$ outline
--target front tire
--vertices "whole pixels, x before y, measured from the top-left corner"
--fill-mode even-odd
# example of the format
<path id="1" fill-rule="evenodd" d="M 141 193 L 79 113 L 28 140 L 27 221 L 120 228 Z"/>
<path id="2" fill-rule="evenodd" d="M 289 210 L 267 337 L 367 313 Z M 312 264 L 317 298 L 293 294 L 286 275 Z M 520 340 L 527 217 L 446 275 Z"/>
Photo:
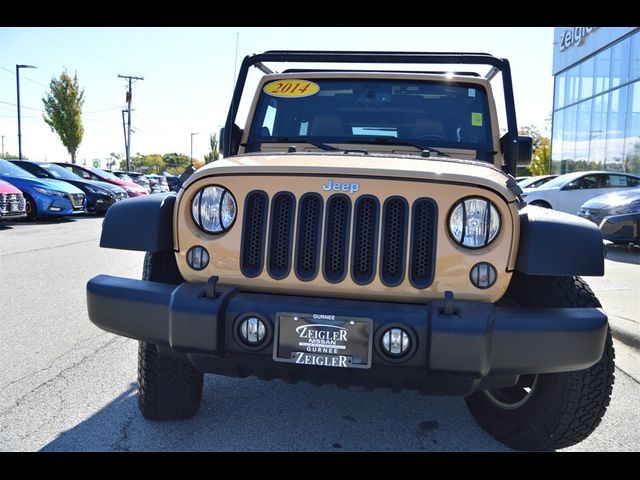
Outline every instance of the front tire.
<path id="1" fill-rule="evenodd" d="M 144 417 L 150 420 L 174 420 L 192 418 L 197 411 L 201 401 L 203 386 L 203 373 L 199 371 L 185 358 L 181 356 L 162 353 L 155 344 L 140 341 L 138 356 L 138 405 Z M 178 270 L 174 253 L 170 252 L 150 252 L 145 255 L 143 271 L 143 280 L 153 281 L 172 284 L 180 284 L 184 281 Z"/>
<path id="2" fill-rule="evenodd" d="M 29 196 L 25 194 L 24 196 L 25 198 L 25 208 L 28 220 L 34 220 L 37 216 L 37 209 L 36 202 Z"/>
<path id="3" fill-rule="evenodd" d="M 558 373 L 521 376 L 517 385 L 500 389 L 479 391 L 465 399 L 471 414 L 486 431 L 509 447 L 524 450 L 550 450 L 568 447 L 580 442 L 589 436 L 600 423 L 609 404 L 614 380 L 614 352 L 611 335 L 608 328 L 602 357 L 596 364 L 585 370 Z M 526 307 L 601 307 L 600 303 L 586 283 L 579 277 L 528 276 L 515 273 L 506 295 L 506 301 Z"/>

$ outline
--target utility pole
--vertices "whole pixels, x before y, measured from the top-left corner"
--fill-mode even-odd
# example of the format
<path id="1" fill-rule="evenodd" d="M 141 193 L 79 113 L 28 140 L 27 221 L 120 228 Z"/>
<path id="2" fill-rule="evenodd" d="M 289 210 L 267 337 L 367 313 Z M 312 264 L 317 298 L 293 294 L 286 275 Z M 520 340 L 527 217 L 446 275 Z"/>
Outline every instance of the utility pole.
<path id="1" fill-rule="evenodd" d="M 195 135 L 199 135 L 199 133 L 191 133 L 191 158 L 190 156 L 191 162 L 192 167 L 193 165 L 193 145 L 193 136 Z"/>
<path id="2" fill-rule="evenodd" d="M 131 118 L 132 84 L 132 80 L 144 80 L 144 77 L 130 76 L 126 76 L 118 74 L 117 76 L 120 78 L 128 79 L 128 90 L 126 94 L 126 101 L 128 105 L 127 109 L 122 111 L 123 117 L 123 129 L 124 127 L 124 115 L 126 111 L 128 117 L 127 126 L 127 131 L 125 131 L 125 139 L 126 157 L 127 171 L 130 171 L 130 156 L 131 134 Z"/>
<path id="3" fill-rule="evenodd" d="M 24 65 L 16 64 L 16 74 L 17 96 L 17 102 L 18 124 L 18 147 L 19 149 L 18 158 L 22 160 L 22 153 L 21 132 L 21 125 L 20 102 L 20 79 L 19 72 L 20 68 L 38 68 L 31 65 Z"/>
<path id="4" fill-rule="evenodd" d="M 2 157 L 3 159 L 5 155 L 4 146 L 4 140 L 5 136 L 3 135 L 1 136 L 2 142 Z"/>

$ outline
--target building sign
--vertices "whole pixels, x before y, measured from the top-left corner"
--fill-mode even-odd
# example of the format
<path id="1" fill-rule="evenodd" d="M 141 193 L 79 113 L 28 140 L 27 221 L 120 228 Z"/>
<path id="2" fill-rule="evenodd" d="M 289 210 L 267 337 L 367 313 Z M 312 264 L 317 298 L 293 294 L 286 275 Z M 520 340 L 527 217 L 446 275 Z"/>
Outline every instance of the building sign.
<path id="1" fill-rule="evenodd" d="M 573 27 L 572 29 L 566 30 L 561 34 L 560 41 L 560 51 L 564 51 L 568 48 L 575 46 L 578 47 L 582 45 L 587 35 L 588 35 L 599 27 Z"/>

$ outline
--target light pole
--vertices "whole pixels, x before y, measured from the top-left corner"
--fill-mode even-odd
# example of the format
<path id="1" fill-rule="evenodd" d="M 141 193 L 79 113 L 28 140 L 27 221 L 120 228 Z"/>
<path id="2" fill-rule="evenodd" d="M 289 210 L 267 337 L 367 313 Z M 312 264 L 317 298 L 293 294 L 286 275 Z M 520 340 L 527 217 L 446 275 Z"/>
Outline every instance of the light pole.
<path id="1" fill-rule="evenodd" d="M 20 68 L 38 68 L 31 65 L 22 65 L 16 64 L 16 72 L 17 94 L 17 102 L 18 124 L 18 132 L 19 154 L 19 159 L 22 159 L 21 138 L 21 125 L 20 102 L 20 94 L 19 71 Z"/>
<path id="2" fill-rule="evenodd" d="M 199 135 L 199 133 L 191 133 L 191 157 L 190 155 L 191 160 L 191 164 L 193 167 L 193 136 L 195 135 Z"/>

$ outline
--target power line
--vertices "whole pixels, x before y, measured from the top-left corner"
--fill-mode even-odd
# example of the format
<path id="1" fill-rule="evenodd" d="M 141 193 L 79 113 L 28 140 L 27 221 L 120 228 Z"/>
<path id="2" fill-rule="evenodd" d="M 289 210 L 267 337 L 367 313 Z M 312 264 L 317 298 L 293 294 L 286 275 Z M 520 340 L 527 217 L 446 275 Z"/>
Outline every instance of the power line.
<path id="1" fill-rule="evenodd" d="M 21 105 L 21 108 L 24 109 L 28 109 L 37 111 L 41 112 L 44 110 L 40 109 L 31 107 L 27 107 L 23 105 Z M 3 101 L 0 101 L 0 103 L 17 107 L 17 104 L 12 103 Z"/>
<path id="2" fill-rule="evenodd" d="M 49 88 L 49 86 L 37 81 L 23 75 L 20 76 L 21 79 L 25 79 L 32 82 L 42 86 L 46 88 Z M 15 75 L 15 71 L 12 70 L 5 67 L 0 66 L 0 69 L 4 70 L 13 75 Z"/>

